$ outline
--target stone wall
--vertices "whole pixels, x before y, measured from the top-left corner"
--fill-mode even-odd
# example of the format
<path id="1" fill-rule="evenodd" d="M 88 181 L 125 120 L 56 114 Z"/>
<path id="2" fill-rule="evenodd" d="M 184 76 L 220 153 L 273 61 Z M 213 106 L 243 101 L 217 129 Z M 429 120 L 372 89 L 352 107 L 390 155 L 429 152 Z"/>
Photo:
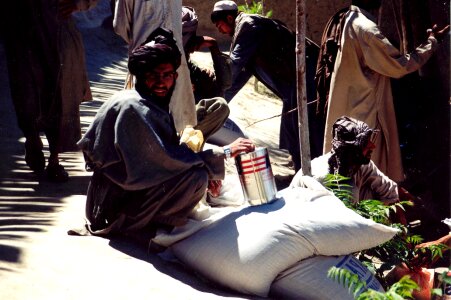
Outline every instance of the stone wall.
<path id="1" fill-rule="evenodd" d="M 350 4 L 350 0 L 335 0 L 331 1 L 317 0 L 306 0 L 306 22 L 307 20 L 306 36 L 319 43 L 325 25 L 330 16 L 341 8 Z M 198 33 L 204 35 L 209 35 L 214 37 L 221 41 L 227 41 L 227 37 L 222 36 L 216 29 L 210 20 L 210 14 L 216 0 L 183 0 L 183 5 L 194 7 L 199 17 L 199 28 Z M 279 19 L 287 24 L 290 29 L 295 30 L 296 22 L 296 1 L 290 0 L 264 0 L 264 10 L 273 10 L 273 18 Z M 236 1 L 239 5 L 245 3 L 245 0 Z"/>

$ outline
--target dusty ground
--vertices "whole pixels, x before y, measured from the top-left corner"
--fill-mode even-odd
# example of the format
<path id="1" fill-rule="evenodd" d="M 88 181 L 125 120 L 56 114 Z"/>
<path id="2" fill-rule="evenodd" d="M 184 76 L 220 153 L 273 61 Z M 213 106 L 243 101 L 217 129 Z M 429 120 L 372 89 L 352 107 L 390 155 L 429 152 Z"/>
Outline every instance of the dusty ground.
<path id="1" fill-rule="evenodd" d="M 215 286 L 199 278 L 195 274 L 174 262 L 168 262 L 153 254 L 148 254 L 142 249 L 125 240 L 111 240 L 95 237 L 75 237 L 66 235 L 68 229 L 83 224 L 85 192 L 91 174 L 85 172 L 81 153 L 75 152 L 62 155 L 62 163 L 71 176 L 69 182 L 62 184 L 49 183 L 46 179 L 31 172 L 24 163 L 24 141 L 17 126 L 9 92 L 3 47 L 0 47 L 0 96 L 2 100 L 0 119 L 1 158 L 0 173 L 0 299 L 150 299 L 204 299 L 229 298 L 249 299 L 244 295 L 239 295 Z M 125 65 L 126 49 L 124 43 L 110 31 L 99 28 L 83 28 L 87 62 L 94 100 L 81 106 L 82 128 L 86 130 L 98 108 L 112 93 L 121 89 L 125 75 Z M 276 118 L 246 127 L 256 121 L 277 114 L 281 109 L 279 100 L 254 92 L 253 86 L 249 84 L 231 104 L 232 117 L 258 144 L 269 148 L 274 172 L 286 184 L 293 172 L 288 166 L 289 162 L 287 153 L 277 149 L 278 131 L 280 119 Z M 197 58 L 208 65 L 208 55 L 198 54 Z M 48 147 L 44 153 L 48 157 Z"/>

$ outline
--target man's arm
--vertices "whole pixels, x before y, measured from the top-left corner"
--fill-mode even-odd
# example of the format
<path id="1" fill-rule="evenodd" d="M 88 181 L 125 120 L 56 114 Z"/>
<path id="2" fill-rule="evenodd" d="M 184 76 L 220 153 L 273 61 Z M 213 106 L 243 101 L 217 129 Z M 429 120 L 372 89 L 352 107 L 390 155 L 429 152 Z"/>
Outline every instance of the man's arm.
<path id="1" fill-rule="evenodd" d="M 235 33 L 235 38 L 232 45 L 232 49 L 230 54 L 232 75 L 232 85 L 225 93 L 225 99 L 229 102 L 247 82 L 252 75 L 252 71 L 248 69 L 248 64 L 258 49 L 260 44 L 260 35 L 258 25 L 251 20 L 247 20 L 238 26 L 239 28 L 237 33 Z"/>
<path id="2" fill-rule="evenodd" d="M 372 199 L 379 200 L 387 204 L 390 204 L 399 201 L 398 188 L 396 183 L 379 170 L 375 164 L 371 161 L 366 165 L 362 165 L 359 170 L 354 177 L 356 185 L 360 190 L 359 200 Z"/>
<path id="3" fill-rule="evenodd" d="M 370 28 L 366 29 L 359 39 L 365 62 L 369 68 L 378 73 L 388 77 L 399 78 L 407 74 L 418 70 L 432 55 L 437 46 L 437 39 L 432 35 L 430 35 L 425 43 L 417 47 L 415 50 L 408 54 L 401 54 L 397 48 L 391 44 L 389 40 L 381 33 L 378 27 L 375 25 Z"/>
<path id="4" fill-rule="evenodd" d="M 90 9 L 96 6 L 98 1 L 99 0 L 77 0 L 75 1 L 76 5 L 78 11 L 85 11 Z"/>
<path id="5" fill-rule="evenodd" d="M 400 201 L 401 200 L 408 201 L 405 199 L 400 199 L 400 190 L 403 191 L 404 189 L 400 188 L 396 183 L 379 170 L 371 160 L 370 163 L 366 165 L 362 165 L 357 173 L 354 177 L 355 183 L 359 188 L 359 200 L 373 199 L 382 201 L 386 205 L 390 205 Z M 393 213 L 390 213 L 390 218 L 393 223 L 400 223 L 407 226 L 407 220 L 403 209 L 397 207 Z M 407 199 L 412 200 L 414 199 Z"/>
<path id="6" fill-rule="evenodd" d="M 253 75 L 251 71 L 245 69 L 237 71 L 233 71 L 233 66 L 232 68 L 232 85 L 225 92 L 224 97 L 227 102 L 230 102 L 233 98 L 242 88 L 249 80 L 252 75 Z"/>
<path id="7" fill-rule="evenodd" d="M 216 40 L 208 36 L 202 36 L 203 43 L 201 44 L 208 47 L 210 51 L 213 63 L 214 73 L 216 81 L 216 86 L 218 90 L 220 96 L 223 96 L 225 90 L 231 87 L 232 79 L 231 60 L 229 56 L 221 52 L 219 48 L 218 44 Z"/>
<path id="8" fill-rule="evenodd" d="M 58 12 L 59 16 L 65 19 L 70 17 L 73 12 L 81 11 L 85 11 L 92 8 L 97 4 L 98 0 L 59 0 L 58 5 Z"/>

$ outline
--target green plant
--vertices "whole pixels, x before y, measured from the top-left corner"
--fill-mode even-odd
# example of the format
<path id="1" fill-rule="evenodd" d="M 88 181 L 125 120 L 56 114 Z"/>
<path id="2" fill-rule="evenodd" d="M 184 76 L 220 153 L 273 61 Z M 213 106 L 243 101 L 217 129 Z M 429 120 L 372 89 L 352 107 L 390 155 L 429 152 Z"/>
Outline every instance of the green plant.
<path id="1" fill-rule="evenodd" d="M 404 206 L 413 205 L 408 201 L 403 201 L 390 205 L 386 205 L 377 200 L 365 200 L 357 202 L 353 201 L 352 188 L 349 178 L 336 174 L 328 174 L 325 178 L 324 185 L 336 195 L 349 208 L 364 217 L 385 225 L 394 227 L 399 229 L 399 233 L 391 240 L 379 246 L 356 253 L 356 257 L 374 274 L 385 287 L 388 287 L 384 277 L 384 272 L 391 269 L 395 266 L 402 264 L 408 267 L 411 271 L 416 272 L 420 271 L 424 264 L 423 258 L 428 257 L 429 262 L 442 255 L 443 251 L 449 247 L 442 245 L 433 245 L 423 248 L 416 248 L 415 246 L 421 243 L 423 239 L 418 235 L 410 235 L 407 227 L 398 223 L 391 223 L 390 214 L 398 209 L 404 210 Z M 402 291 L 403 284 L 410 282 L 404 280 L 401 286 L 397 285 L 389 291 L 391 296 L 388 298 L 366 298 L 364 299 L 404 299 L 402 298 L 396 298 L 396 291 Z M 346 277 L 356 288 L 356 278 L 350 278 Z M 342 280 L 344 277 L 337 277 Z"/>
<path id="2" fill-rule="evenodd" d="M 370 200 L 354 201 L 352 191 L 352 186 L 350 183 L 350 178 L 337 174 L 327 174 L 324 181 L 325 187 L 334 193 L 345 205 L 364 217 L 385 225 L 391 225 L 390 216 L 391 212 L 395 212 L 399 209 L 404 211 L 404 207 L 412 205 L 411 201 L 401 201 L 390 205 L 386 205 L 380 201 L 376 200 Z"/>
<path id="3" fill-rule="evenodd" d="M 258 14 L 263 15 L 266 17 L 271 18 L 273 13 L 272 10 L 269 10 L 265 15 L 264 11 L 264 7 L 263 5 L 264 1 L 255 1 L 253 0 L 251 4 L 249 5 L 247 1 L 246 1 L 244 5 L 239 5 L 238 7 L 239 11 L 242 11 L 246 13 L 253 14 Z"/>
<path id="4" fill-rule="evenodd" d="M 323 185 L 329 190 L 333 192 L 335 196 L 339 198 L 348 207 L 352 205 L 353 200 L 352 187 L 350 183 L 350 178 L 343 176 L 339 174 L 327 174 L 324 180 Z"/>
<path id="5" fill-rule="evenodd" d="M 346 269 L 332 267 L 328 272 L 328 276 L 346 287 L 356 300 L 394 300 L 413 299 L 412 292 L 419 288 L 417 284 L 407 276 L 402 277 L 399 281 L 394 284 L 384 293 L 370 289 L 367 289 L 365 282 L 360 280 L 357 275 Z"/>

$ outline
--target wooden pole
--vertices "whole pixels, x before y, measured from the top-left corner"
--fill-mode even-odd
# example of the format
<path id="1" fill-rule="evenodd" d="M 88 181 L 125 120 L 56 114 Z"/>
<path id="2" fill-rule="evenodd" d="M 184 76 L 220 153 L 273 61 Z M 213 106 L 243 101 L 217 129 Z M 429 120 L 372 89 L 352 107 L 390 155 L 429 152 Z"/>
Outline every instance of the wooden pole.
<path id="1" fill-rule="evenodd" d="M 307 109 L 306 86 L 306 77 L 305 54 L 305 30 L 306 26 L 305 11 L 305 0 L 296 0 L 296 58 L 297 80 L 297 94 L 298 116 L 298 124 L 300 147 L 300 157 L 302 166 L 301 167 L 304 175 L 311 175 L 311 159 L 309 139 L 308 118 Z"/>

